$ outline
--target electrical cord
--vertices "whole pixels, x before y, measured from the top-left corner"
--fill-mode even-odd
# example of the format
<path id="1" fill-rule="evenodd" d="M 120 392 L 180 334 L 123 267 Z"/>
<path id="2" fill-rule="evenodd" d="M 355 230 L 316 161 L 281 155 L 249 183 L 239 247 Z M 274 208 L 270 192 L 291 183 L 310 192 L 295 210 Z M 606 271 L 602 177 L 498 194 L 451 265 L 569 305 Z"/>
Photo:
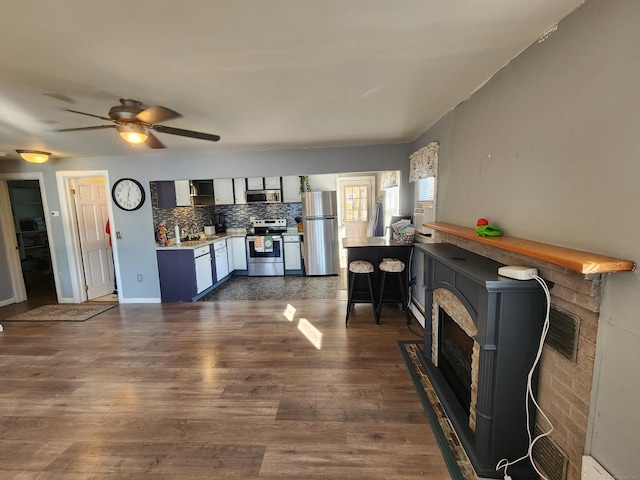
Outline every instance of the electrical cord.
<path id="1" fill-rule="evenodd" d="M 527 387 L 525 397 L 526 417 L 527 431 L 529 442 L 529 446 L 526 454 L 516 460 L 510 461 L 506 458 L 499 461 L 496 466 L 496 472 L 504 467 L 504 480 L 511 480 L 511 478 L 507 473 L 508 467 L 528 458 L 529 458 L 534 469 L 543 480 L 549 480 L 540 471 L 533 461 L 533 447 L 537 441 L 551 434 L 554 428 L 552 423 L 537 402 L 533 393 L 532 382 L 533 375 L 541 357 L 546 336 L 549 329 L 549 321 L 551 301 L 549 289 L 545 281 L 537 275 L 532 274 L 531 278 L 537 281 L 544 290 L 546 298 L 546 315 L 536 356 L 527 378 Z M 540 434 L 536 437 L 532 439 L 532 434 L 530 424 L 530 415 L 529 398 L 537 410 L 549 425 L 550 429 L 546 432 Z"/>

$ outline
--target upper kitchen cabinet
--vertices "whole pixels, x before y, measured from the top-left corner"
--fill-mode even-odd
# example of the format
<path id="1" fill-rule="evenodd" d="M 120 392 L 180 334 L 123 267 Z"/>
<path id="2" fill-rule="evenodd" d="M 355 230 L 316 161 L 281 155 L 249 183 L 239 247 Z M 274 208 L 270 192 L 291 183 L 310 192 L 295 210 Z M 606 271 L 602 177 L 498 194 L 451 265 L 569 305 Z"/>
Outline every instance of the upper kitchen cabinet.
<path id="1" fill-rule="evenodd" d="M 189 180 L 180 180 L 176 181 L 157 181 L 155 182 L 157 194 L 157 199 L 156 203 L 158 208 L 173 208 L 179 206 L 191 206 L 190 185 Z"/>
<path id="2" fill-rule="evenodd" d="M 282 193 L 283 203 L 288 203 L 301 202 L 300 183 L 300 176 L 286 176 L 282 178 Z"/>
<path id="3" fill-rule="evenodd" d="M 281 190 L 281 177 L 277 176 L 270 176 L 268 177 L 251 177 L 247 178 L 247 190 Z"/>
<path id="4" fill-rule="evenodd" d="M 234 196 L 235 204 L 246 204 L 246 180 L 243 176 L 243 178 L 233 178 L 233 182 Z"/>
<path id="5" fill-rule="evenodd" d="M 245 180 L 247 180 L 247 190 L 260 190 L 264 189 L 264 186 L 263 177 L 249 177 Z"/>
<path id="6" fill-rule="evenodd" d="M 193 206 L 207 206 L 214 205 L 214 180 L 191 180 L 191 195 L 193 199 Z"/>
<path id="7" fill-rule="evenodd" d="M 215 201 L 215 205 L 230 205 L 234 204 L 234 183 L 232 179 L 213 179 L 213 188 Z"/>
<path id="8" fill-rule="evenodd" d="M 269 177 L 264 177 L 264 188 L 267 189 L 271 189 L 280 190 L 281 188 L 281 177 L 277 176 L 271 176 Z"/>
<path id="9" fill-rule="evenodd" d="M 190 184 L 189 180 L 179 180 L 174 182 L 175 186 L 176 196 L 176 206 L 191 206 Z"/>

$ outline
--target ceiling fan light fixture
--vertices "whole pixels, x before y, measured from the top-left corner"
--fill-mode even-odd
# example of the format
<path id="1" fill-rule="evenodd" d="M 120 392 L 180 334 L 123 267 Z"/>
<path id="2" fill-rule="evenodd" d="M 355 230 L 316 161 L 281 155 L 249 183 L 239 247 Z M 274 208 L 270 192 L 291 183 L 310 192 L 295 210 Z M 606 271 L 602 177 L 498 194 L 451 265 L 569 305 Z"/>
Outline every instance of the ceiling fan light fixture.
<path id="1" fill-rule="evenodd" d="M 117 125 L 117 130 L 120 136 L 127 142 L 133 144 L 140 144 L 146 142 L 149 136 L 148 131 L 145 127 L 138 124 L 132 123 L 134 124 L 122 125 Z"/>
<path id="2" fill-rule="evenodd" d="M 30 150 L 20 149 L 15 151 L 20 155 L 20 157 L 28 162 L 38 164 L 45 163 L 49 158 L 51 154 L 50 152 L 41 151 L 35 150 Z"/>

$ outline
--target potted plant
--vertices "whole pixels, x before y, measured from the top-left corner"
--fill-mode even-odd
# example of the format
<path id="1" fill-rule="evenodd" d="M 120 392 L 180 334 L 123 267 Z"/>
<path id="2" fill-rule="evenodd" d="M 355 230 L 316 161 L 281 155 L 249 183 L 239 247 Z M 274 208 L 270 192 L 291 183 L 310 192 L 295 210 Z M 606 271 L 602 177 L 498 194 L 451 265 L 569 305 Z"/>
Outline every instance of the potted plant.
<path id="1" fill-rule="evenodd" d="M 305 175 L 301 175 L 300 177 L 299 175 L 300 183 L 299 193 L 307 192 L 311 191 L 310 181 L 309 180 L 309 176 Z"/>

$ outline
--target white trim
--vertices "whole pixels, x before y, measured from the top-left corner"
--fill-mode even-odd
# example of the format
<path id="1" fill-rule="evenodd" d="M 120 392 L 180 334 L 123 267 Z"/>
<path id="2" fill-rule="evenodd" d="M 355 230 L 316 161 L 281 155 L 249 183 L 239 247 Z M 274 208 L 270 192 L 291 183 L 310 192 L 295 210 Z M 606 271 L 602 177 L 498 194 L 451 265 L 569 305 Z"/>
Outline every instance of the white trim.
<path id="1" fill-rule="evenodd" d="M 154 304 L 161 303 L 161 298 L 121 298 L 123 297 L 119 298 L 119 303 L 122 304 Z"/>
<path id="2" fill-rule="evenodd" d="M 416 304 L 412 302 L 410 305 L 410 309 L 415 317 L 424 329 L 425 326 L 425 317 L 423 313 Z"/>
<path id="3" fill-rule="evenodd" d="M 63 297 L 58 299 L 58 303 L 62 303 L 60 304 L 67 303 L 73 303 L 73 304 L 77 303 L 81 303 L 83 302 L 78 302 L 72 297 Z"/>
<path id="4" fill-rule="evenodd" d="M 15 297 L 11 297 L 11 298 L 4 300 L 0 300 L 0 307 L 3 307 L 14 303 L 18 303 L 15 301 Z"/>
<path id="5" fill-rule="evenodd" d="M 3 205 L 8 198 L 8 189 L 5 182 L 12 180 L 37 180 L 39 184 L 45 223 L 46 227 L 53 273 L 56 292 L 56 296 L 60 299 L 60 281 L 58 273 L 56 250 L 52 234 L 51 221 L 49 217 L 49 210 L 43 173 L 41 172 L 34 172 L 30 173 L 0 173 L 0 181 L 4 181 L 2 196 L 7 195 L 7 198 L 1 198 Z M 21 267 L 18 261 L 17 272 L 15 264 L 15 254 L 12 254 L 7 250 L 8 259 L 16 303 L 27 300 L 27 296 L 24 284 L 24 280 Z M 10 214 L 7 220 L 5 208 L 0 210 L 0 225 L 5 226 L 11 225 L 11 228 L 3 228 L 6 236 L 6 230 L 15 237 L 16 234 L 14 225 Z M 6 247 L 8 250 L 10 244 L 15 244 L 15 241 L 10 240 Z"/>
<path id="6" fill-rule="evenodd" d="M 10 198 L 6 181 L 0 182 L 0 225 L 2 225 L 2 234 L 5 251 L 13 295 L 10 299 L 10 303 L 17 303 L 27 300 L 23 274 L 21 268 L 19 255 L 16 256 L 17 248 L 15 225 L 12 218 Z"/>

